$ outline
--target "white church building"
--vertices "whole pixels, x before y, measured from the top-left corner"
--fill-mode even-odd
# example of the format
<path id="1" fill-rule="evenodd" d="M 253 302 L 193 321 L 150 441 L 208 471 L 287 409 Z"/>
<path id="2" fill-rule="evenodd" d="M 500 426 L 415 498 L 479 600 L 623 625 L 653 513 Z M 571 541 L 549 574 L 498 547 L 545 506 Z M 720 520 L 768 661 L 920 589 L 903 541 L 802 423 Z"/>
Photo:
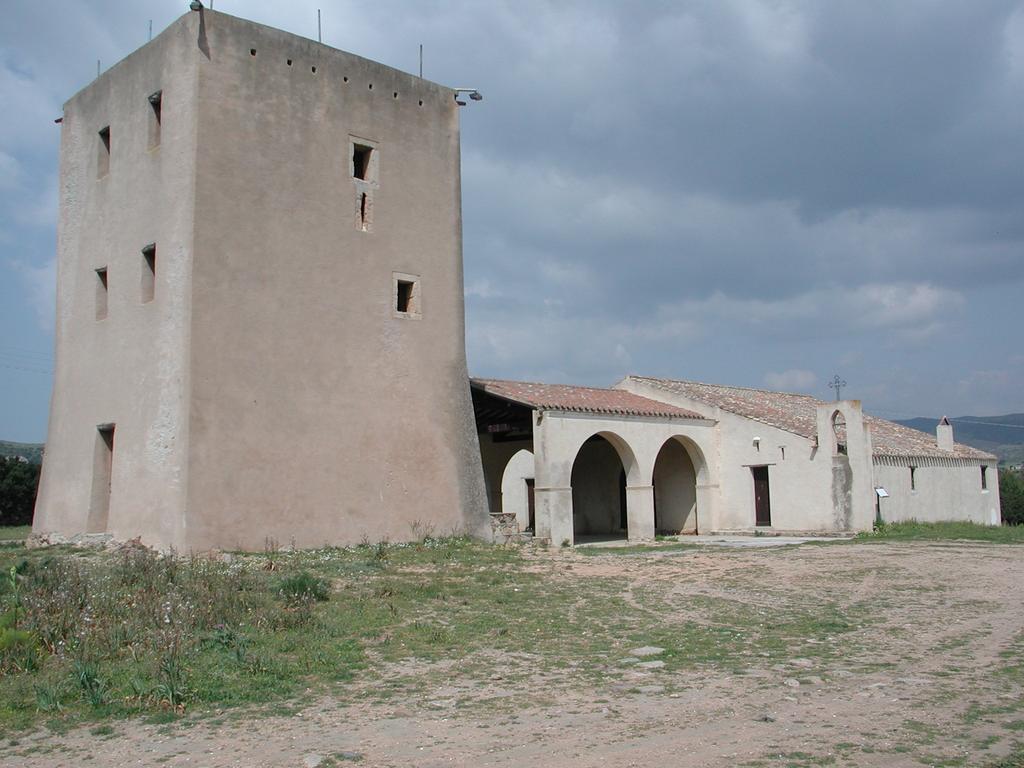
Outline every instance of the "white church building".
<path id="1" fill-rule="evenodd" d="M 650 539 L 656 534 L 715 533 L 845 533 L 870 530 L 877 517 L 887 522 L 965 520 L 988 525 L 1001 522 L 995 456 L 953 441 L 952 426 L 943 418 L 934 436 L 864 414 L 859 400 L 822 401 L 806 395 L 630 375 L 610 389 L 477 379 L 471 383 L 490 511 L 514 526 L 560 545 L 601 538 Z"/>

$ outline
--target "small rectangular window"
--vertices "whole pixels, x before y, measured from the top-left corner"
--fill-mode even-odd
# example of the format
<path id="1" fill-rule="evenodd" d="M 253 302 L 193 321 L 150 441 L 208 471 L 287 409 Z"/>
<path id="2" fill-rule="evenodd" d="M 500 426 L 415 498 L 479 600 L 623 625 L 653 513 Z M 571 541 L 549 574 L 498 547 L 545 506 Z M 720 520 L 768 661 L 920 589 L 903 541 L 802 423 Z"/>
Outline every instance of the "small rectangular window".
<path id="1" fill-rule="evenodd" d="M 910 482 L 911 490 L 914 491 L 916 490 L 916 467 L 911 466 L 909 469 L 910 471 Z"/>
<path id="2" fill-rule="evenodd" d="M 395 316 L 399 317 L 416 319 L 420 318 L 422 314 L 420 280 L 418 276 L 401 273 L 393 273 L 393 308 Z"/>
<path id="3" fill-rule="evenodd" d="M 397 311 L 407 313 L 411 311 L 413 297 L 414 283 L 406 281 L 399 280 L 397 294 Z"/>
<path id="4" fill-rule="evenodd" d="M 161 121 L 162 99 L 162 91 L 158 91 L 148 97 L 148 101 L 151 108 L 149 123 L 149 140 L 148 145 L 151 150 L 159 145 L 161 140 Z"/>
<path id="5" fill-rule="evenodd" d="M 146 303 L 154 300 L 155 288 L 156 244 L 151 244 L 142 249 L 141 278 L 141 302 Z"/>
<path id="6" fill-rule="evenodd" d="M 987 490 L 988 486 L 987 481 L 987 471 L 988 467 L 985 465 L 980 466 L 981 474 L 981 486 L 982 490 Z"/>
<path id="7" fill-rule="evenodd" d="M 96 320 L 101 320 L 107 317 L 108 311 L 108 276 L 106 266 L 95 270 L 97 278 L 96 286 L 95 313 Z"/>
<path id="8" fill-rule="evenodd" d="M 353 142 L 352 147 L 352 168 L 353 178 L 366 181 L 370 180 L 371 159 L 373 151 L 372 147 Z"/>
<path id="9" fill-rule="evenodd" d="M 102 178 L 109 174 L 110 166 L 111 144 L 110 128 L 108 125 L 98 132 L 99 137 L 97 167 L 97 179 Z"/>

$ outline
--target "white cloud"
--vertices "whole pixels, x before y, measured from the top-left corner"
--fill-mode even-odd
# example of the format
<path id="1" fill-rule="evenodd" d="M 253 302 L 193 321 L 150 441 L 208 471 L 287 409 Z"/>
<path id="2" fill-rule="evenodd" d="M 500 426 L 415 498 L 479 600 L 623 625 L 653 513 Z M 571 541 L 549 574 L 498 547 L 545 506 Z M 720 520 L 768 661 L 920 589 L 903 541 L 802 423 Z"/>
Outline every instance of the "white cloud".
<path id="1" fill-rule="evenodd" d="M 817 385 L 818 379 L 816 374 L 810 371 L 801 369 L 792 369 L 780 372 L 768 372 L 764 378 L 765 384 L 771 389 L 785 391 L 807 392 Z"/>

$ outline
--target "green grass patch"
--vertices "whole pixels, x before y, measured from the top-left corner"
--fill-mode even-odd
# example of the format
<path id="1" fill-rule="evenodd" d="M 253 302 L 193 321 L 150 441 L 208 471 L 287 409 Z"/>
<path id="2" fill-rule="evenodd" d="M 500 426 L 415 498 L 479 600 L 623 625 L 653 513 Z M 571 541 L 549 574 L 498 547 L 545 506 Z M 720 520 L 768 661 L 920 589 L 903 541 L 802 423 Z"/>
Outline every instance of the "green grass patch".
<path id="1" fill-rule="evenodd" d="M 433 687 L 455 676 L 467 683 L 466 693 L 450 695 L 452 708 L 482 704 L 474 689 L 499 675 L 520 693 L 485 702 L 489 712 L 538 704 L 527 681 L 541 674 L 554 702 L 560 689 L 605 694 L 633 668 L 629 651 L 643 645 L 659 645 L 665 673 L 694 669 L 737 674 L 799 655 L 822 660 L 854 645 L 845 640 L 872 619 L 867 606 L 840 607 L 835 601 L 798 593 L 774 596 L 769 604 L 696 595 L 674 596 L 658 586 L 633 586 L 628 575 L 577 575 L 554 560 L 537 560 L 522 551 L 453 538 L 415 544 L 231 555 L 227 560 L 166 557 L 140 549 L 115 553 L 62 549 L 0 552 L 0 624 L 8 639 L 0 649 L 0 736 L 44 724 L 56 728 L 133 716 L 166 723 L 186 713 L 257 704 L 293 709 L 328 688 L 345 697 L 358 695 L 374 700 L 429 701 Z M 638 568 L 662 561 L 637 556 Z M 656 552 L 690 545 L 654 547 Z"/>
<path id="2" fill-rule="evenodd" d="M 0 542 L 21 542 L 28 538 L 31 533 L 31 526 L 26 525 L 24 526 L 0 526 Z"/>
<path id="3" fill-rule="evenodd" d="M 980 541 L 1009 544 L 1024 544 L 1024 526 L 989 526 L 968 522 L 948 522 L 926 523 L 911 521 L 884 525 L 878 531 L 858 534 L 855 540 L 861 542 L 952 540 Z"/>
<path id="4" fill-rule="evenodd" d="M 987 768 L 1024 768 L 1024 745 L 1019 744 L 1015 744 L 1011 753 L 1005 757 L 991 762 L 987 764 Z"/>

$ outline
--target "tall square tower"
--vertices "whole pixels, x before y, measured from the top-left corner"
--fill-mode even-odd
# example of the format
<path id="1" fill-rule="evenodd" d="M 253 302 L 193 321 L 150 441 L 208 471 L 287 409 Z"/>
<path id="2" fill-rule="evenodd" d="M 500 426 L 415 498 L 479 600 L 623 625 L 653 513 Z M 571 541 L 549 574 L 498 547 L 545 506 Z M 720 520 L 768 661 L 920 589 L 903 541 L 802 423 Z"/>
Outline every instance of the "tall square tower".
<path id="1" fill-rule="evenodd" d="M 34 531 L 68 536 L 91 531 L 176 549 L 261 548 L 268 540 L 305 546 L 408 539 L 426 530 L 487 535 L 488 521 L 466 368 L 461 241 L 459 114 L 452 90 L 321 44 L 220 13 L 204 10 L 187 14 L 66 102 L 62 127 L 55 388 Z"/>

